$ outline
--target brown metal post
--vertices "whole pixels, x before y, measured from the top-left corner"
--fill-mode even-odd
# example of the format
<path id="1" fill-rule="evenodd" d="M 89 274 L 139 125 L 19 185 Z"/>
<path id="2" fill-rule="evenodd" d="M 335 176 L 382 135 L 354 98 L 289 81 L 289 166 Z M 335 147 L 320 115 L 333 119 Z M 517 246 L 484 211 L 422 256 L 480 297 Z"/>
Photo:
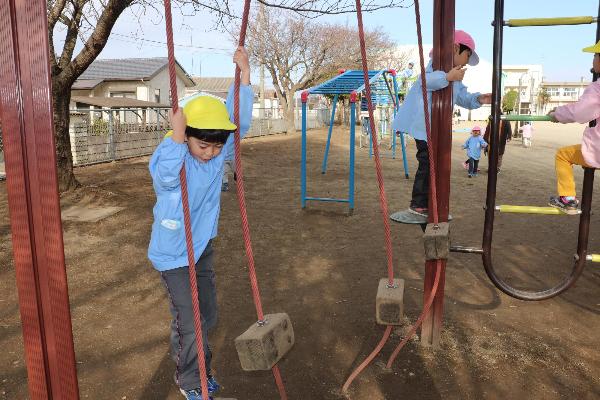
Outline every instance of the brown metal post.
<path id="1" fill-rule="evenodd" d="M 56 166 L 52 111 L 46 1 L 0 0 L 0 80 L 0 109 L 4 139 L 7 186 L 15 267 L 29 385 L 29 397 L 34 400 L 43 399 L 73 400 L 79 398 L 66 275 Z"/>
<path id="2" fill-rule="evenodd" d="M 452 138 L 452 85 L 450 84 L 447 88 L 433 92 L 431 110 L 432 147 L 436 165 L 437 199 L 438 203 L 439 221 L 448 221 L 449 207 L 451 160 Z M 433 27 L 433 70 L 450 71 L 453 67 L 454 32 L 455 26 L 455 0 L 434 0 Z M 421 330 L 422 343 L 436 347 L 439 345 L 443 321 L 444 292 L 446 260 L 442 260 L 442 268 L 437 293 L 428 316 L 424 321 Z M 425 301 L 430 297 L 436 273 L 436 261 L 427 261 L 425 269 L 424 297 Z M 432 210 L 432 199 L 430 194 L 429 210 Z M 430 223 L 432 217 L 430 212 Z"/>

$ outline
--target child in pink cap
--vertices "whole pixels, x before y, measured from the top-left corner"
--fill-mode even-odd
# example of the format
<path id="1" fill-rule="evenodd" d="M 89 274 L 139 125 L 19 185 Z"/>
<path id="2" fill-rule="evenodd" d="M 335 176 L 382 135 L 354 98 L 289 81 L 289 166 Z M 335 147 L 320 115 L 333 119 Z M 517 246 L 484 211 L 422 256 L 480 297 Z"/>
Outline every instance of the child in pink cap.
<path id="1" fill-rule="evenodd" d="M 467 162 L 468 164 L 468 178 L 476 177 L 478 172 L 478 167 L 479 161 L 481 157 L 481 150 L 488 145 L 481 135 L 481 129 L 478 125 L 472 128 L 472 134 L 463 145 L 463 148 L 467 150 L 467 154 L 468 158 Z"/>
<path id="2" fill-rule="evenodd" d="M 411 201 L 408 210 L 393 215 L 410 213 L 412 219 L 427 223 L 428 213 L 429 185 L 429 160 L 422 91 L 422 80 L 420 76 L 413 85 L 399 109 L 393 123 L 394 132 L 409 133 L 415 140 L 417 151 L 418 168 L 415 174 Z M 465 65 L 476 66 L 480 60 L 475 50 L 475 42 L 469 34 L 461 30 L 456 30 L 454 34 L 454 45 L 453 68 L 449 71 L 433 70 L 431 61 L 426 68 L 426 85 L 430 116 L 431 108 L 432 92 L 443 89 L 452 84 L 453 91 L 452 108 L 456 104 L 464 108 L 471 109 L 479 108 L 483 104 L 491 104 L 491 93 L 470 93 L 462 82 L 466 71 Z M 400 217 L 396 219 L 392 216 L 393 220 L 401 221 Z"/>
<path id="3" fill-rule="evenodd" d="M 600 119 L 600 81 L 595 81 L 588 86 L 579 100 L 575 103 L 558 107 L 553 110 L 548 114 L 553 122 L 568 123 L 576 122 L 583 123 L 593 122 L 584 130 L 582 144 L 574 145 L 561 148 L 557 151 L 555 161 L 557 180 L 558 196 L 550 198 L 549 205 L 569 214 L 577 214 L 579 202 L 576 198 L 576 191 L 572 167 L 573 164 L 594 168 L 600 168 L 600 127 L 598 123 Z M 593 71 L 598 74 L 600 70 L 600 40 L 596 45 L 584 48 L 584 52 L 594 53 L 593 64 Z"/>

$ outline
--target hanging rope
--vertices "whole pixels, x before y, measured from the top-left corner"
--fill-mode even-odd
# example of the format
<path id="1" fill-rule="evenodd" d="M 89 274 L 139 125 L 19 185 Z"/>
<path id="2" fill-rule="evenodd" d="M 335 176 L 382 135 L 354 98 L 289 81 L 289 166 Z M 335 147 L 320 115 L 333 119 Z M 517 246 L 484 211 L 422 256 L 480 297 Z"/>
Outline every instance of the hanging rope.
<path id="1" fill-rule="evenodd" d="M 209 399 L 205 359 L 200 308 L 198 296 L 198 291 L 191 223 L 185 165 L 184 162 L 180 172 L 180 179 L 186 241 L 188 258 L 189 279 L 190 283 L 194 320 L 194 327 L 198 357 L 198 362 L 200 373 L 201 391 L 203 399 Z M 175 113 L 179 110 L 176 77 L 176 65 L 174 51 L 171 6 L 170 0 L 164 0 L 166 29 L 168 56 L 169 73 L 172 111 Z"/>
<path id="2" fill-rule="evenodd" d="M 380 191 L 380 201 L 384 219 L 384 227 L 386 235 L 386 245 L 389 241 L 388 254 L 388 276 L 390 285 L 393 285 L 393 266 L 391 258 L 391 237 L 387 215 L 387 202 L 383 185 L 383 180 L 381 172 L 381 167 L 373 117 L 373 109 L 368 72 L 367 59 L 362 16 L 362 9 L 360 0 L 356 0 L 357 16 L 366 94 L 370 119 L 370 125 L 374 151 L 377 175 Z M 419 2 L 415 0 L 415 12 L 420 54 L 422 83 L 426 127 L 428 142 L 428 150 L 430 163 L 431 189 L 433 216 L 434 223 L 438 223 L 437 197 L 435 171 L 435 160 L 433 156 L 426 84 L 420 17 Z M 387 365 L 389 369 L 403 347 L 413 336 L 428 314 L 435 297 L 439 283 L 442 265 L 440 260 L 436 262 L 436 273 L 432 289 L 432 293 L 428 299 L 421 314 L 407 335 L 396 348 L 388 361 Z M 382 338 L 374 350 L 356 369 L 349 377 L 343 386 L 341 391 L 346 392 L 354 379 L 365 369 L 381 350 L 389 338 L 392 326 L 388 325 Z"/>
<path id="3" fill-rule="evenodd" d="M 241 158 L 240 135 L 240 118 L 239 111 L 241 76 L 240 66 L 236 66 L 234 89 L 234 121 L 237 127 L 234 136 L 235 170 L 237 178 L 236 185 L 241 218 L 242 228 L 246 254 L 248 262 L 248 270 L 258 321 L 260 323 L 264 322 L 264 317 L 259 289 L 256 273 L 246 206 L 242 163 Z M 244 46 L 246 37 L 251 0 L 245 0 L 239 39 L 238 46 Z M 287 396 L 281 374 L 277 365 L 273 365 L 272 370 L 279 393 L 282 400 L 287 400 Z"/>
<path id="4" fill-rule="evenodd" d="M 373 144 L 373 149 L 376 173 L 378 182 L 380 206 L 383 218 L 387 258 L 388 276 L 388 287 L 394 287 L 393 256 L 390 227 L 389 223 L 387 198 L 385 192 L 376 128 L 375 127 L 373 107 L 366 49 L 361 1 L 356 0 L 356 6 L 359 38 L 361 51 L 363 74 L 365 85 L 365 93 L 368 108 L 371 139 Z M 342 391 L 345 393 L 353 381 L 370 363 L 382 349 L 391 334 L 392 326 L 388 325 L 381 340 L 373 351 L 350 375 L 342 387 Z"/>
<path id="5" fill-rule="evenodd" d="M 430 194 L 431 196 L 433 223 L 437 224 L 439 220 L 437 197 L 436 176 L 436 165 L 433 151 L 428 99 L 426 85 L 426 76 L 423 49 L 419 0 L 414 1 L 419 51 L 422 86 L 422 90 L 424 113 L 427 137 L 428 154 L 430 165 Z M 442 260 L 436 260 L 436 272 L 433 286 L 429 298 L 428 298 L 421 314 L 406 336 L 395 349 L 387 362 L 386 367 L 390 368 L 398 354 L 405 345 L 414 335 L 428 314 L 437 293 L 442 267 Z"/>
<path id="6" fill-rule="evenodd" d="M 388 274 L 388 282 L 389 286 L 393 286 L 394 273 L 393 268 L 393 257 L 391 235 L 387 200 L 385 192 L 377 135 L 375 125 L 373 107 L 371 89 L 367 59 L 364 31 L 362 18 L 361 1 L 356 0 L 357 16 L 362 59 L 362 63 L 365 86 L 365 93 L 367 100 L 369 116 L 370 132 L 372 140 L 376 172 L 379 189 L 379 194 L 380 206 L 384 224 L 385 241 L 386 247 Z"/>

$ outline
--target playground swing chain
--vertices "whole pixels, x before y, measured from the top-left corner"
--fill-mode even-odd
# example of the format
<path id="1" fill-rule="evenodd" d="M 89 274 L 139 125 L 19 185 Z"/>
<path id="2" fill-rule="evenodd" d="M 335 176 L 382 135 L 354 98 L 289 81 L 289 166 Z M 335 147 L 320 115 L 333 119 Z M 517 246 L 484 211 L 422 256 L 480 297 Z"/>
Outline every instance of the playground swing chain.
<path id="1" fill-rule="evenodd" d="M 237 189 L 246 253 L 248 260 L 250 279 L 254 301 L 258 318 L 258 324 L 262 325 L 266 323 L 263 312 L 255 269 L 245 200 L 240 148 L 240 138 L 239 97 L 241 81 L 240 69 L 236 66 L 234 90 L 234 119 L 237 127 L 234 135 L 235 167 L 237 178 Z M 195 259 L 194 254 L 186 175 L 184 163 L 180 172 L 180 177 L 185 230 L 188 256 L 190 283 L 194 317 L 194 325 L 198 355 L 198 361 L 200 372 L 202 398 L 209 398 L 206 367 L 204 361 L 205 356 L 204 351 L 200 310 L 196 278 Z M 170 84 L 173 114 L 178 110 L 178 102 L 176 78 L 176 65 L 174 51 L 171 8 L 170 0 L 164 0 Z M 243 46 L 245 42 L 251 0 L 245 1 L 239 41 L 239 45 Z M 281 400 L 287 400 L 287 396 L 281 375 L 277 365 L 273 365 L 272 370 Z"/>

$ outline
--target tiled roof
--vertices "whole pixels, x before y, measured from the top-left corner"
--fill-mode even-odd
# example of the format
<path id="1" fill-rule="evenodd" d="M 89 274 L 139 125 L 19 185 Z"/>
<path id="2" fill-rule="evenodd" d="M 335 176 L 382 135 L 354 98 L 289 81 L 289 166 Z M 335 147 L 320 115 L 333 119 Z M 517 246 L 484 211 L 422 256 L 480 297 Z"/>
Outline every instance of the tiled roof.
<path id="1" fill-rule="evenodd" d="M 138 58 L 116 59 L 98 59 L 94 61 L 78 79 L 78 81 L 103 80 L 126 80 L 149 79 L 168 65 L 168 57 L 156 57 L 154 58 Z M 182 71 L 189 79 L 188 86 L 194 83 L 182 67 L 178 64 Z"/>

